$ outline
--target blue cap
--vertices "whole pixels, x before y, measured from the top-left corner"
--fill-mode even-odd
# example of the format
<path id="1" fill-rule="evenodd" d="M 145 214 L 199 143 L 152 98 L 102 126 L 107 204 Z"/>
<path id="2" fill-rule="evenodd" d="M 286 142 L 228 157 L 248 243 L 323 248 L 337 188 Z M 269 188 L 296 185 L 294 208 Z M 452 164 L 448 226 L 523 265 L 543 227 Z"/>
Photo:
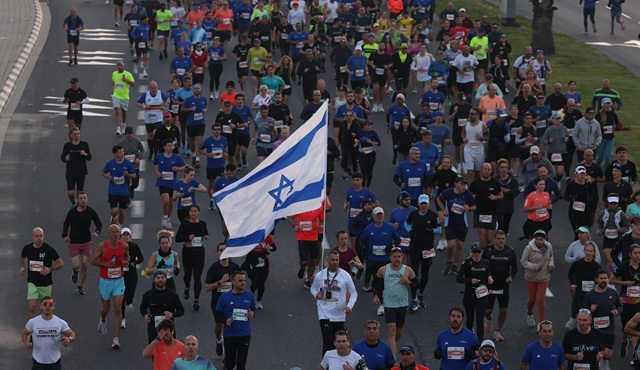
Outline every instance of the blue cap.
<path id="1" fill-rule="evenodd" d="M 606 97 L 607 98 L 602 99 L 602 104 L 612 103 L 612 100 L 610 98 Z"/>
<path id="2" fill-rule="evenodd" d="M 404 351 L 408 352 L 412 354 L 415 354 L 415 348 L 413 346 L 406 344 L 407 345 L 403 345 L 400 349 L 399 352 L 403 352 Z"/>
<path id="3" fill-rule="evenodd" d="M 620 163 L 616 162 L 615 161 L 612 165 L 612 168 L 615 168 L 620 170 L 622 169 L 622 165 Z"/>
<path id="4" fill-rule="evenodd" d="M 442 111 L 438 110 L 436 111 L 435 111 L 432 113 L 434 117 L 439 116 L 439 117 L 443 117 L 444 116 Z"/>
<path id="5" fill-rule="evenodd" d="M 424 203 L 429 203 L 429 196 L 426 194 L 421 194 L 418 199 L 418 202 L 419 204 Z"/>
<path id="6" fill-rule="evenodd" d="M 263 13 L 261 17 L 264 18 L 269 18 L 269 15 L 265 13 Z"/>
<path id="7" fill-rule="evenodd" d="M 496 112 L 497 116 L 502 117 L 507 117 L 508 115 L 505 111 L 504 109 L 498 109 Z"/>
<path id="8" fill-rule="evenodd" d="M 553 114 L 552 118 L 555 119 L 560 119 L 561 117 L 560 115 L 556 113 L 557 114 Z"/>
<path id="9" fill-rule="evenodd" d="M 177 23 L 183 23 L 185 22 L 181 19 L 177 20 Z"/>

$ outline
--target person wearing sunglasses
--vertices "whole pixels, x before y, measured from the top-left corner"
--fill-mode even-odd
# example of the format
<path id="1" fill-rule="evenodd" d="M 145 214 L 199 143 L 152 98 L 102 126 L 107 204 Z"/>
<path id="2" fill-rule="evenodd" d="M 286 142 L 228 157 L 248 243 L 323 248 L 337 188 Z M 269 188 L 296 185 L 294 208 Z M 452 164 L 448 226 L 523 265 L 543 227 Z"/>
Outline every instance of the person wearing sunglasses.
<path id="1" fill-rule="evenodd" d="M 457 276 L 457 282 L 461 284 L 465 284 L 465 289 L 463 299 L 463 305 L 467 314 L 466 323 L 467 329 L 472 330 L 475 320 L 476 328 L 475 332 L 479 340 L 482 340 L 484 333 L 483 319 L 485 311 L 488 306 L 488 297 L 489 293 L 488 286 L 494 283 L 491 273 L 490 264 L 488 260 L 483 259 L 483 246 L 478 242 L 474 242 L 471 246 L 471 256 L 462 263 Z"/>
<path id="2" fill-rule="evenodd" d="M 22 341 L 26 349 L 33 349 L 32 357 L 33 363 L 32 369 L 61 369 L 61 355 L 58 342 L 66 348 L 71 342 L 75 341 L 76 335 L 70 328 L 66 321 L 53 314 L 54 306 L 54 299 L 50 296 L 46 296 L 42 298 L 41 306 L 42 314 L 29 320 L 22 332 Z"/>
<path id="3" fill-rule="evenodd" d="M 468 364 L 465 370 L 505 370 L 505 366 L 497 358 L 497 353 L 495 349 L 495 343 L 491 340 L 484 340 L 481 345 L 478 351 L 478 357 L 474 360 Z"/>

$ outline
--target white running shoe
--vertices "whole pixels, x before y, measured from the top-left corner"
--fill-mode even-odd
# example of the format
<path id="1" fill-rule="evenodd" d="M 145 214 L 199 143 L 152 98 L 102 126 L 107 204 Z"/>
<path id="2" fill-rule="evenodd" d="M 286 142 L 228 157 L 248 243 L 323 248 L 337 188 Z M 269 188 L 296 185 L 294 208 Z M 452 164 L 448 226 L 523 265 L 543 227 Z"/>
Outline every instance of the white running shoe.
<path id="1" fill-rule="evenodd" d="M 120 127 L 118 127 L 116 131 L 115 135 L 119 136 L 122 135 L 122 132 Z"/>
<path id="2" fill-rule="evenodd" d="M 111 2 L 109 0 L 105 0 L 105 3 L 103 4 L 107 5 Z"/>
<path id="3" fill-rule="evenodd" d="M 120 349 L 120 346 L 118 337 L 114 337 L 112 342 L 112 346 L 110 346 L 114 349 Z"/>
<path id="4" fill-rule="evenodd" d="M 126 318 L 123 318 L 121 322 L 121 328 L 126 328 Z"/>
<path id="5" fill-rule="evenodd" d="M 139 69 L 138 65 L 136 64 L 134 64 L 133 69 L 133 73 L 136 74 L 138 73 Z"/>
<path id="6" fill-rule="evenodd" d="M 383 305 L 379 305 L 381 306 L 378 306 L 377 313 L 378 316 L 384 316 L 385 314 L 384 310 L 384 306 Z"/>
<path id="7" fill-rule="evenodd" d="M 530 327 L 534 327 L 536 326 L 536 322 L 532 313 L 531 315 L 527 314 L 527 316 L 527 325 Z"/>
<path id="8" fill-rule="evenodd" d="M 98 328 L 98 331 L 101 335 L 105 335 L 107 332 L 106 320 L 104 323 L 100 317 Z"/>
<path id="9" fill-rule="evenodd" d="M 438 250 L 442 250 L 446 249 L 446 241 L 442 239 L 440 239 L 436 248 Z"/>
<path id="10" fill-rule="evenodd" d="M 133 313 L 133 304 L 128 304 L 125 309 L 127 314 L 129 314 Z"/>
<path id="11" fill-rule="evenodd" d="M 215 90 L 214 99 L 218 99 L 219 97 L 219 93 L 220 92 L 216 91 Z"/>

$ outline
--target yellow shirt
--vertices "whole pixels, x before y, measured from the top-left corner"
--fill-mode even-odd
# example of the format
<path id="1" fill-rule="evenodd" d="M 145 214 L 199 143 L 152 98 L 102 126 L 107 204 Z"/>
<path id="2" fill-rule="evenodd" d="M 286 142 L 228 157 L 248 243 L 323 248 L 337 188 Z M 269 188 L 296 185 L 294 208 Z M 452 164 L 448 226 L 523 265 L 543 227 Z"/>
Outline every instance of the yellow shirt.
<path id="1" fill-rule="evenodd" d="M 117 70 L 112 73 L 112 80 L 114 84 L 114 90 L 112 96 L 117 98 L 121 100 L 129 100 L 129 92 L 131 85 L 123 80 L 123 78 L 125 75 L 128 81 L 134 81 L 133 75 L 127 71 L 123 71 L 123 73 L 119 73 Z"/>
<path id="2" fill-rule="evenodd" d="M 407 18 L 402 17 L 398 22 L 399 26 L 398 26 L 401 35 L 408 39 L 410 39 L 411 32 L 414 21 L 411 17 L 407 17 Z"/>

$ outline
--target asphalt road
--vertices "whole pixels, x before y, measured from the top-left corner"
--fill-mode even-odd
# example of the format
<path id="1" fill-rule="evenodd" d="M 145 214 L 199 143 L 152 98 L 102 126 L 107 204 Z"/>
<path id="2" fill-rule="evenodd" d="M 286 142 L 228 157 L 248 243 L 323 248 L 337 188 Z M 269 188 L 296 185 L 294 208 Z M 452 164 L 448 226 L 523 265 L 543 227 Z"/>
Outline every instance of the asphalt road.
<path id="1" fill-rule="evenodd" d="M 0 213 L 0 244 L 0 279 L 6 283 L 0 293 L 0 368 L 25 369 L 30 365 L 30 353 L 23 349 L 19 334 L 26 321 L 25 280 L 19 277 L 17 264 L 22 246 L 29 242 L 32 228 L 38 225 L 45 230 L 45 240 L 56 248 L 67 265 L 55 274 L 53 293 L 57 303 L 55 313 L 68 321 L 79 339 L 62 353 L 66 369 L 111 369 L 115 366 L 127 369 L 152 369 L 151 361 L 140 356 L 146 342 L 145 324 L 139 314 L 128 317 L 128 327 L 120 333 L 121 350 L 115 351 L 110 348 L 113 319 L 108 317 L 109 334 L 102 336 L 98 334 L 96 320 L 99 316 L 98 269 L 91 266 L 86 286 L 87 296 L 77 296 L 69 277 L 71 271 L 67 248 L 60 237 L 62 225 L 68 207 L 64 178 L 64 166 L 58 157 L 68 135 L 63 110 L 52 97 L 60 97 L 68 86 L 68 79 L 76 76 L 93 101 L 90 107 L 86 107 L 82 138 L 90 144 L 93 155 L 86 184 L 90 205 L 97 210 L 103 221 L 108 221 L 107 182 L 99 175 L 104 163 L 112 158 L 110 149 L 119 139 L 114 137 L 109 97 L 109 78 L 119 58 L 129 59 L 124 30 L 113 31 L 111 8 L 99 2 L 76 4 L 89 29 L 81 42 L 80 66 L 66 66 L 66 43 L 59 25 L 73 2 L 64 0 L 52 4 L 52 24 L 48 39 L 18 105 L 6 135 L 0 161 L 0 202 L 4 211 Z M 320 361 L 321 341 L 314 300 L 296 277 L 298 259 L 295 238 L 291 228 L 285 222 L 277 227 L 275 239 L 280 249 L 271 256 L 271 273 L 263 301 L 265 309 L 255 315 L 248 369 L 287 369 L 296 366 L 306 370 L 316 368 Z M 401 343 L 413 343 L 418 350 L 417 360 L 433 369 L 439 368 L 433 353 L 437 333 L 447 327 L 447 311 L 454 306 L 461 306 L 463 286 L 455 283 L 454 276 L 441 276 L 445 258 L 440 253 L 435 260 L 426 296 L 429 307 L 409 315 Z M 566 216 L 567 202 L 561 201 L 556 207 L 551 240 L 556 249 L 556 269 L 550 282 L 550 290 L 554 296 L 547 299 L 547 318 L 557 323 L 556 340 L 561 341 L 569 311 L 568 281 L 565 277 L 569 266 L 561 259 L 573 236 Z M 526 289 L 520 272 L 513 284 L 510 315 L 503 331 L 506 341 L 497 345 L 500 357 L 509 370 L 517 368 L 524 346 L 537 339 L 536 332 L 525 324 Z M 149 163 L 142 173 L 146 190 L 135 197 L 138 202 L 128 213 L 128 225 L 134 229 L 134 236 L 147 259 L 157 247 L 155 236 L 160 224 L 160 200 L 152 182 Z M 176 320 L 178 339 L 192 333 L 200 339 L 201 355 L 212 358 L 216 367 L 222 368 L 221 359 L 214 354 L 213 328 L 214 320 L 205 303 L 198 313 L 191 309 L 192 301 L 187 301 L 185 316 Z M 398 189 L 392 181 L 390 136 L 385 133 L 382 114 L 371 117 L 383 143 L 376 166 L 373 187 L 388 215 L 394 207 Z M 327 235 L 334 235 L 337 230 L 346 227 L 346 215 L 339 210 L 350 182 L 341 180 L 338 170 L 331 198 L 335 210 L 327 216 Z M 356 342 L 364 338 L 361 329 L 365 320 L 376 318 L 371 295 L 361 292 L 354 311 L 347 321 Z M 222 239 L 217 214 L 204 210 L 202 217 L 209 225 L 211 238 L 207 245 L 207 267 L 214 262 L 213 246 Z M 158 62 L 156 52 L 151 53 L 150 77 L 159 81 L 163 89 L 167 89 L 168 61 Z M 517 240 L 525 215 L 518 212 L 514 217 L 509 242 L 520 253 L 525 245 Z M 301 110 L 300 87 L 296 87 L 290 103 L 296 118 Z M 139 130 L 143 123 L 137 119 L 137 108 L 131 108 L 129 123 Z M 136 295 L 136 306 L 150 282 L 141 278 Z M 236 76 L 232 66 L 226 65 L 224 81 Z M 408 104 L 415 109 L 418 96 L 410 95 Z M 612 363 L 612 368 L 623 368 L 623 361 L 617 358 Z M 477 240 L 476 232 L 470 231 L 469 242 Z M 329 72 L 325 76 L 333 93 L 333 85 Z M 251 149 L 250 164 L 255 165 L 255 151 Z M 196 175 L 200 181 L 206 181 L 203 170 Z M 208 302 L 209 296 L 203 292 L 202 303 Z M 179 278 L 177 290 L 182 291 L 183 283 Z M 135 91 L 145 82 L 138 79 Z M 206 198 L 199 197 L 200 204 L 206 204 Z M 213 113 L 206 116 L 213 121 Z"/>
<path id="2" fill-rule="evenodd" d="M 640 6 L 637 2 L 629 1 L 623 4 L 622 19 L 625 23 L 626 30 L 622 31 L 619 24 L 615 22 L 614 29 L 615 35 L 610 35 L 611 27 L 610 11 L 607 7 L 608 1 L 603 0 L 597 2 L 595 17 L 597 33 L 593 33 L 589 22 L 589 35 L 583 35 L 583 15 L 582 6 L 576 1 L 555 1 L 554 6 L 558 9 L 554 12 L 553 23 L 553 30 L 574 37 L 577 41 L 588 44 L 626 67 L 637 76 L 640 76 L 640 65 L 634 61 L 640 56 L 640 42 L 638 38 L 640 30 Z M 531 2 L 527 0 L 516 0 L 517 13 L 531 19 L 533 14 Z M 514 49 L 513 55 L 521 55 L 522 51 Z M 499 6 L 500 0 L 488 0 Z M 556 48 L 562 48 L 561 44 L 556 43 Z M 531 28 L 530 22 L 523 27 Z M 508 29 L 504 29 L 504 33 L 508 33 Z M 589 91 L 587 95 L 593 93 Z"/>

